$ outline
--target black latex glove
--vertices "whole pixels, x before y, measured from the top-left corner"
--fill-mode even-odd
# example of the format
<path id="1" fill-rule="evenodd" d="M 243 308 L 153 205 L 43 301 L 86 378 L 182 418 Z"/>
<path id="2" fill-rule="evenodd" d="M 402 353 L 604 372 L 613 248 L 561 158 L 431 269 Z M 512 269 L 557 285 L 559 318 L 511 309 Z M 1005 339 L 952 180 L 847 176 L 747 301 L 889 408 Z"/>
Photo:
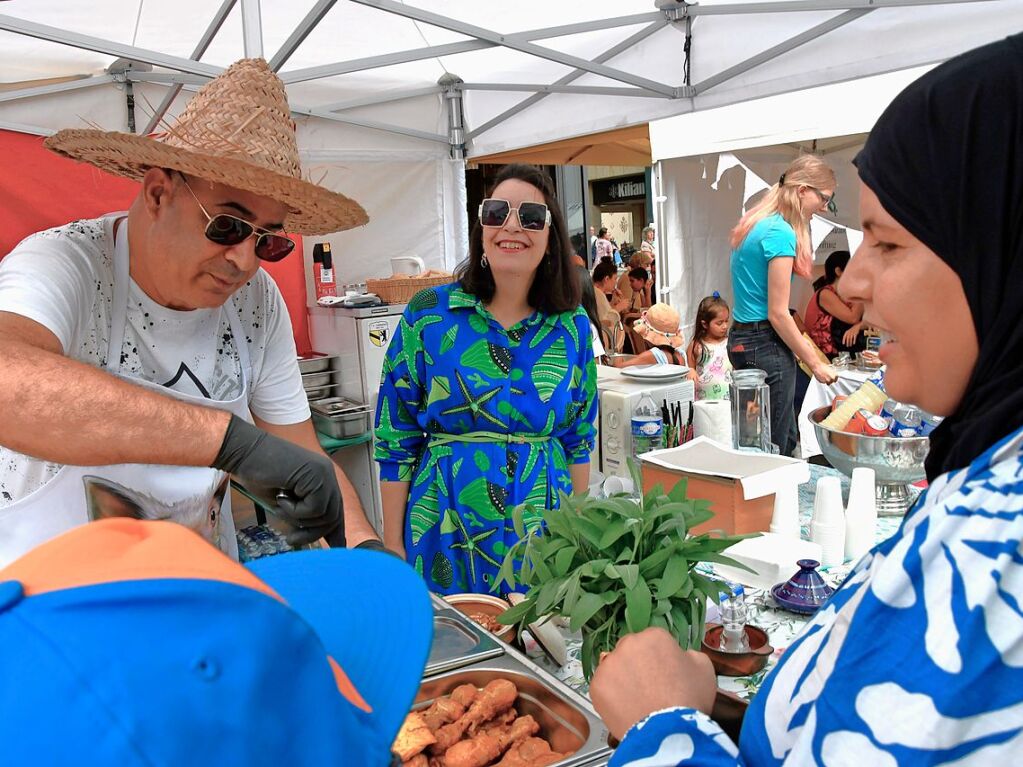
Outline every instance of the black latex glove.
<path id="1" fill-rule="evenodd" d="M 287 535 L 287 542 L 294 546 L 305 545 L 325 536 L 344 545 L 343 504 L 333 464 L 325 455 L 314 453 L 264 431 L 233 414 L 217 457 L 211 465 L 234 476 L 247 491 L 261 500 L 295 529 Z"/>
<path id="2" fill-rule="evenodd" d="M 378 551 L 390 554 L 404 561 L 402 557 L 395 552 L 389 549 L 379 540 L 370 538 L 363 541 L 354 547 L 356 549 L 361 549 Z"/>

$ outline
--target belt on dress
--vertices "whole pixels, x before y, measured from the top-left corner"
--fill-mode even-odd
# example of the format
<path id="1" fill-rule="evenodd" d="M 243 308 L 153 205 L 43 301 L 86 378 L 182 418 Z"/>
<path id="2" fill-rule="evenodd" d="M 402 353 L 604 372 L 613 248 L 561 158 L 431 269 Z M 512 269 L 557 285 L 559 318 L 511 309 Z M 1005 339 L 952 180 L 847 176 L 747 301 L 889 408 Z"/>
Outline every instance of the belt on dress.
<path id="1" fill-rule="evenodd" d="M 457 442 L 462 443 L 495 443 L 518 444 L 541 443 L 550 441 L 552 437 L 548 435 L 498 433 L 489 431 L 478 431 L 461 434 L 452 434 L 440 433 L 431 435 L 429 442 L 430 446 L 440 445 Z"/>

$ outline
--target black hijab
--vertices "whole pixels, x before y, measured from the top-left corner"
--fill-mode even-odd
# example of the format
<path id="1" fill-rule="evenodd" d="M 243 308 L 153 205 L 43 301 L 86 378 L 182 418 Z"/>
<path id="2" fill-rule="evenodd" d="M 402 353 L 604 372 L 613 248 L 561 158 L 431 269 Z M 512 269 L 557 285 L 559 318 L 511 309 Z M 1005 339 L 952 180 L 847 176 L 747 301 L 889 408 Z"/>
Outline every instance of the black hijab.
<path id="1" fill-rule="evenodd" d="M 953 269 L 962 283 L 979 339 L 979 356 L 959 407 L 933 432 L 926 467 L 928 478 L 965 466 L 999 440 L 1023 426 L 1023 34 L 960 55 L 921 77 L 898 96 L 879 119 L 855 160 L 861 180 L 876 193 L 885 210 Z"/>

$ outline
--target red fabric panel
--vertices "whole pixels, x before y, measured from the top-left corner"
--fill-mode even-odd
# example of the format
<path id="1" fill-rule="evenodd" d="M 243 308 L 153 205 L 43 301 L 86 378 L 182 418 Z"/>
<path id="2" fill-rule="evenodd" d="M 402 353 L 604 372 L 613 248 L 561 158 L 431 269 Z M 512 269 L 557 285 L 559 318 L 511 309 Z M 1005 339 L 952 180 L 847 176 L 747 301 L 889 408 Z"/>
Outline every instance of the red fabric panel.
<path id="1" fill-rule="evenodd" d="M 3 171 L 0 176 L 0 257 L 5 256 L 19 242 L 32 233 L 80 219 L 97 217 L 112 211 L 126 210 L 140 189 L 137 182 L 107 174 L 87 164 L 74 162 L 46 150 L 39 137 L 0 129 L 0 155 L 3 159 Z"/>
<path id="2" fill-rule="evenodd" d="M 138 193 L 139 183 L 105 173 L 85 163 L 74 162 L 46 150 L 40 137 L 0 129 L 0 154 L 4 164 L 0 179 L 0 259 L 29 234 L 79 219 L 97 217 L 113 211 L 126 210 Z M 296 250 L 280 263 L 263 265 L 278 284 L 288 308 L 299 353 L 310 351 L 301 237 L 295 234 Z"/>
<path id="3" fill-rule="evenodd" d="M 312 350 L 309 334 L 308 314 L 306 302 L 306 283 L 304 271 L 303 240 L 300 235 L 289 235 L 296 243 L 295 249 L 284 260 L 274 263 L 264 263 L 263 268 L 273 277 L 281 292 L 289 311 L 297 350 L 300 355 L 306 354 Z"/>

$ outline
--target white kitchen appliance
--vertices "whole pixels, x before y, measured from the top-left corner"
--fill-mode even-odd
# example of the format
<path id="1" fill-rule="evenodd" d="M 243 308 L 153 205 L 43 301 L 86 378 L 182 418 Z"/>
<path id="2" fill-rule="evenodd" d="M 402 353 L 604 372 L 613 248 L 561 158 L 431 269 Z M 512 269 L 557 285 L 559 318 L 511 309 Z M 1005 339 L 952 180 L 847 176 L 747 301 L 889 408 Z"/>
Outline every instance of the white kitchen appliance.
<path id="1" fill-rule="evenodd" d="M 387 348 L 396 330 L 401 315 L 405 308 L 403 303 L 360 308 L 326 307 L 309 308 L 310 338 L 313 347 L 317 352 L 339 355 L 336 363 L 338 387 L 336 395 L 369 405 L 374 418 L 383 363 Z M 379 486 L 379 469 L 372 457 L 374 443 L 370 442 L 343 448 L 334 453 L 333 457 L 343 469 L 355 488 L 371 523 L 382 533 L 382 513 Z"/>
<path id="2" fill-rule="evenodd" d="M 670 412 L 672 403 L 682 403 L 683 418 L 688 418 L 690 402 L 695 399 L 694 383 L 686 379 L 663 382 L 638 380 L 622 376 L 622 370 L 605 366 L 598 366 L 598 388 L 600 416 L 599 421 L 600 471 L 606 476 L 630 477 L 627 459 L 632 456 L 631 415 L 643 392 L 649 392 L 657 406 L 666 403 Z"/>

